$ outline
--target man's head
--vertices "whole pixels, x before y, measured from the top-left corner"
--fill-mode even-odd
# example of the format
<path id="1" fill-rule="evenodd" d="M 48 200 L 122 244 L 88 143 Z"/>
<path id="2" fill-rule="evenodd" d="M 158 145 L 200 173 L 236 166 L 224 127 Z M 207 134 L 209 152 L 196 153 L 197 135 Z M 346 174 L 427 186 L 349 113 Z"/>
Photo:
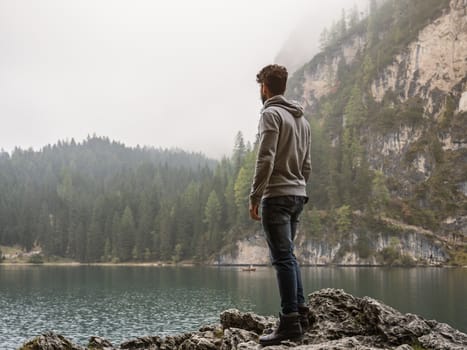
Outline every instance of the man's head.
<path id="1" fill-rule="evenodd" d="M 284 94 L 286 87 L 288 73 L 286 68 L 276 64 L 266 66 L 258 73 L 256 77 L 256 81 L 261 85 L 261 97 L 263 104 L 268 99 L 274 96 Z"/>

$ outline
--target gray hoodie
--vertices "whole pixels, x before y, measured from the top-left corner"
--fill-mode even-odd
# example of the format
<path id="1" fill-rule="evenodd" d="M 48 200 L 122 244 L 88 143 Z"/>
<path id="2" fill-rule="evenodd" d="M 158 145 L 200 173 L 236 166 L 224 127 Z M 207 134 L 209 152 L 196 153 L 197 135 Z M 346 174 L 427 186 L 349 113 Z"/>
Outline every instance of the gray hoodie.
<path id="1" fill-rule="evenodd" d="M 301 196 L 306 196 L 306 185 L 311 172 L 310 143 L 311 137 L 309 124 L 303 116 L 303 109 L 297 102 L 288 101 L 282 94 L 269 98 L 264 104 L 259 123 L 259 144 L 253 181 L 250 194 L 250 204 L 259 204 L 262 198 L 290 195 Z"/>

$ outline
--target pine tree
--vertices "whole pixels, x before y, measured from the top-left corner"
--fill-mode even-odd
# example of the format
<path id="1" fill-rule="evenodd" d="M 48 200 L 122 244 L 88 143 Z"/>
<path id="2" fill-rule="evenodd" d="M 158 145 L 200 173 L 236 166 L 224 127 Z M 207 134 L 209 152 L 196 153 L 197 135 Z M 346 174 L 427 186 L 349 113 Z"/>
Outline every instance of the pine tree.
<path id="1" fill-rule="evenodd" d="M 103 199 L 99 198 L 96 202 L 94 206 L 90 224 L 88 229 L 87 236 L 86 261 L 99 261 L 103 257 L 104 253 L 104 232 L 103 203 Z"/>
<path id="2" fill-rule="evenodd" d="M 351 226 L 351 209 L 349 205 L 344 205 L 342 206 L 336 210 L 336 223 L 338 232 L 342 233 L 346 233 L 350 230 Z"/>
<path id="3" fill-rule="evenodd" d="M 173 219 L 174 211 L 171 205 L 165 203 L 161 206 L 161 210 L 159 212 L 158 217 L 159 247 L 159 253 L 160 259 L 164 260 L 168 260 L 171 258 L 174 245 L 173 228 Z"/>
<path id="4" fill-rule="evenodd" d="M 209 245 L 216 251 L 220 249 L 221 244 L 220 227 L 220 220 L 221 208 L 219 200 L 217 194 L 213 189 L 210 194 L 207 201 L 204 212 L 204 220 L 207 225 L 207 232 L 209 236 L 211 241 Z"/>
<path id="5" fill-rule="evenodd" d="M 245 161 L 239 172 L 234 186 L 235 202 L 237 209 L 237 224 L 244 224 L 249 222 L 248 211 L 248 207 L 249 195 L 251 190 L 251 186 L 252 180 L 254 173 L 255 155 L 252 151 L 245 157 Z"/>
<path id="6" fill-rule="evenodd" d="M 111 240 L 111 255 L 112 261 L 119 261 L 119 254 L 118 250 L 120 231 L 120 216 L 118 212 L 119 211 L 115 211 L 113 215 L 112 223 Z"/>
<path id="7" fill-rule="evenodd" d="M 353 157 L 351 145 L 352 145 L 352 135 L 350 129 L 346 128 L 342 137 L 341 150 L 342 158 L 341 162 L 340 183 L 340 190 L 344 205 L 350 205 L 352 189 L 353 185 Z"/>
<path id="8" fill-rule="evenodd" d="M 144 253 L 146 248 L 152 246 L 152 240 L 151 233 L 152 225 L 154 218 L 154 214 L 153 209 L 150 203 L 149 195 L 144 195 L 140 203 L 139 209 L 138 211 L 139 215 L 138 226 L 136 230 L 134 252 L 133 256 L 135 260 L 144 260 Z"/>
<path id="9" fill-rule="evenodd" d="M 102 261 L 108 262 L 112 260 L 112 248 L 109 237 L 105 240 L 104 249 L 104 254 L 102 258 Z"/>
<path id="10" fill-rule="evenodd" d="M 349 29 L 351 29 L 355 27 L 358 23 L 360 19 L 359 11 L 357 6 L 355 3 L 354 6 L 352 8 L 350 13 L 349 14 L 349 21 L 348 19 L 349 24 L 348 25 Z"/>
<path id="11" fill-rule="evenodd" d="M 117 250 L 120 261 L 127 261 L 131 260 L 134 246 L 135 236 L 135 225 L 132 211 L 130 207 L 126 206 L 121 218 L 120 221 L 118 236 L 118 246 Z"/>
<path id="12" fill-rule="evenodd" d="M 380 171 L 376 171 L 372 182 L 371 193 L 371 208 L 373 212 L 379 216 L 383 214 L 387 204 L 390 198 L 390 195 L 385 183 L 385 179 L 384 174 Z"/>
<path id="13" fill-rule="evenodd" d="M 312 236 L 318 238 L 322 236 L 322 226 L 321 221 L 318 210 L 314 207 L 311 211 L 310 216 L 310 232 Z"/>
<path id="14" fill-rule="evenodd" d="M 307 185 L 307 191 L 309 194 L 310 200 L 314 206 L 321 208 L 325 208 L 329 203 L 327 189 L 329 186 L 330 177 L 329 170 L 329 156 L 331 152 L 331 147 L 329 139 L 325 136 L 323 128 L 314 118 L 310 120 L 311 138 L 311 148 L 312 174 Z"/>
<path id="15" fill-rule="evenodd" d="M 341 13 L 341 18 L 339 22 L 338 21 L 339 30 L 339 34 L 340 38 L 342 38 L 346 35 L 347 31 L 347 20 L 346 13 L 344 8 L 342 8 Z"/>
<path id="16" fill-rule="evenodd" d="M 40 211 L 37 224 L 38 228 L 38 242 L 41 242 L 43 251 L 46 254 L 48 254 L 49 244 L 49 240 L 53 233 L 53 228 L 50 216 L 49 215 L 49 210 L 47 204 L 43 201 Z M 2 211 L 1 207 L 0 211 Z"/>
<path id="17" fill-rule="evenodd" d="M 67 228 L 68 226 L 67 234 L 63 236 L 62 245 L 64 247 L 66 247 L 65 254 L 71 257 L 80 261 L 84 261 L 86 256 L 86 248 L 87 244 L 86 241 L 87 237 L 85 233 L 84 222 L 85 214 L 82 209 L 78 207 L 78 201 L 71 201 L 69 205 L 68 213 Z M 63 250 L 60 255 L 64 254 Z"/>
<path id="18" fill-rule="evenodd" d="M 236 223 L 237 215 L 237 207 L 235 197 L 235 192 L 234 185 L 235 181 L 233 176 L 231 175 L 230 174 L 225 190 L 226 206 L 225 211 L 226 209 L 226 225 L 227 227 L 231 227 Z"/>
<path id="19" fill-rule="evenodd" d="M 340 34 L 339 25 L 334 19 L 333 21 L 330 28 L 328 32 L 328 41 L 329 45 L 327 46 L 333 46 L 337 44 L 340 38 Z"/>
<path id="20" fill-rule="evenodd" d="M 377 11 L 377 7 L 376 0 L 370 0 L 369 3 L 369 12 L 367 30 L 367 47 L 373 47 L 376 43 L 378 39 L 378 35 L 377 18 L 376 19 Z"/>
<path id="21" fill-rule="evenodd" d="M 61 182 L 57 187 L 57 191 L 58 197 L 65 201 L 67 203 L 71 203 L 72 199 L 73 201 L 73 196 L 74 192 L 73 183 L 71 173 L 69 169 L 65 168 L 62 172 L 62 178 Z"/>
<path id="22" fill-rule="evenodd" d="M 399 0 L 392 0 L 393 18 L 393 40 L 395 44 L 399 43 L 402 34 L 401 29 L 402 24 L 402 20 L 404 16 L 404 12 L 402 8 L 401 1 Z"/>
<path id="23" fill-rule="evenodd" d="M 327 28 L 325 27 L 320 34 L 319 43 L 319 47 L 321 51 L 324 51 L 329 45 L 329 33 Z"/>
<path id="24" fill-rule="evenodd" d="M 339 174 L 337 158 L 336 152 L 331 152 L 331 156 L 329 158 L 329 183 L 326 189 L 329 205 L 330 203 L 330 208 L 337 208 L 341 202 L 339 194 Z"/>
<path id="25" fill-rule="evenodd" d="M 349 99 L 344 110 L 345 116 L 345 124 L 344 122 L 345 127 L 357 127 L 361 126 L 362 121 L 366 119 L 367 113 L 367 109 L 363 102 L 363 95 L 361 90 L 358 84 L 355 84 L 352 89 Z"/>
<path id="26" fill-rule="evenodd" d="M 232 158 L 233 168 L 233 173 L 236 175 L 240 169 L 242 163 L 246 153 L 246 149 L 244 140 L 243 135 L 241 131 L 238 131 L 237 136 L 236 134 L 235 140 Z"/>

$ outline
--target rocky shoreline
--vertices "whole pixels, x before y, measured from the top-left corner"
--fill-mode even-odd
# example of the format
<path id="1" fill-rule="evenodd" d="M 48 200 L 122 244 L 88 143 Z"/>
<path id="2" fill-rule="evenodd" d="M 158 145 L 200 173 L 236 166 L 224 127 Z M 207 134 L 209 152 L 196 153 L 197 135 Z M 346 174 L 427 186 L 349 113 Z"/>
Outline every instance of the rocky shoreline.
<path id="1" fill-rule="evenodd" d="M 338 289 L 323 289 L 309 295 L 308 305 L 311 311 L 310 318 L 311 325 L 300 342 L 284 342 L 280 345 L 264 348 L 279 350 L 291 348 L 315 350 L 322 349 L 337 349 L 383 350 L 381 349 L 414 350 L 430 349 L 437 350 L 456 350 L 467 349 L 467 335 L 443 323 L 425 319 L 415 314 L 404 314 L 374 299 L 368 297 L 358 298 Z M 227 350 L 231 349 L 254 350 L 263 348 L 258 343 L 259 336 L 276 324 L 277 319 L 273 317 L 265 317 L 250 313 L 244 313 L 235 309 L 229 309 L 220 314 L 220 323 L 201 327 L 199 331 L 164 337 L 154 336 L 141 337 L 115 345 L 103 338 L 92 336 L 86 348 L 73 343 L 61 335 L 47 332 L 23 344 L 18 350 L 115 350 L 120 349 L 137 350 L 170 350 L 174 349 L 187 350 Z"/>

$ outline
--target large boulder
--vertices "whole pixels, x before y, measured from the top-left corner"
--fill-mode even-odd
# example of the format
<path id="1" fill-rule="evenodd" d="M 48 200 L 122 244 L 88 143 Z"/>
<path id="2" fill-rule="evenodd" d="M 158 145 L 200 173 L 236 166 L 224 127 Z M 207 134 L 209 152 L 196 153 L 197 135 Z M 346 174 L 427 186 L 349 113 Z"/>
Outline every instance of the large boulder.
<path id="1" fill-rule="evenodd" d="M 74 344 L 63 336 L 50 331 L 44 333 L 25 343 L 20 347 L 20 350 L 83 350 L 83 348 L 75 344 Z"/>
<path id="2" fill-rule="evenodd" d="M 267 328 L 274 326 L 277 320 L 273 317 L 268 317 L 260 316 L 250 312 L 245 313 L 240 311 L 236 309 L 229 309 L 222 312 L 220 316 L 220 320 L 221 324 L 224 329 L 231 328 L 238 328 L 254 332 L 258 334 L 262 334 Z"/>
<path id="3" fill-rule="evenodd" d="M 315 323 L 306 336 L 309 342 L 315 344 L 321 342 L 349 337 L 362 337 L 362 345 L 389 348 L 396 348 L 401 345 L 418 346 L 428 349 L 467 349 L 467 335 L 456 330 L 448 325 L 425 319 L 417 315 L 411 314 L 404 314 L 374 299 L 368 297 L 358 298 L 346 293 L 342 290 L 330 289 L 324 289 L 309 295 L 309 305 L 316 319 Z"/>

